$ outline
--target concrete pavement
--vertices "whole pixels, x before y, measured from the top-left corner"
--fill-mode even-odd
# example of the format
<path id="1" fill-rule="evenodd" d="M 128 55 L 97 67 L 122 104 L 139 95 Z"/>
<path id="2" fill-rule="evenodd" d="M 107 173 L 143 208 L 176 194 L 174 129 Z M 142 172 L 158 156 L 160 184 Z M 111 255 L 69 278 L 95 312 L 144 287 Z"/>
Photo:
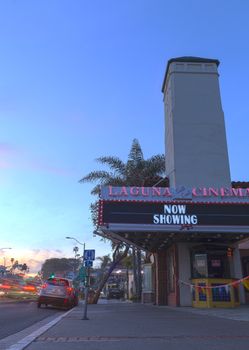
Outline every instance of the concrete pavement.
<path id="1" fill-rule="evenodd" d="M 89 321 L 81 320 L 84 308 L 80 305 L 67 314 L 56 324 L 39 336 L 29 345 L 24 349 L 33 350 L 76 350 L 80 349 L 95 350 L 137 350 L 141 349 L 172 350 L 178 349 L 205 350 L 227 350 L 232 349 L 249 350 L 249 307 L 225 310 L 199 310 L 188 308 L 173 308 L 122 302 L 110 303 L 103 304 L 89 305 L 88 310 Z M 240 313 L 243 320 L 238 320 Z M 12 350 L 22 348 L 12 347 Z M 233 315 L 237 320 L 231 319 Z"/>

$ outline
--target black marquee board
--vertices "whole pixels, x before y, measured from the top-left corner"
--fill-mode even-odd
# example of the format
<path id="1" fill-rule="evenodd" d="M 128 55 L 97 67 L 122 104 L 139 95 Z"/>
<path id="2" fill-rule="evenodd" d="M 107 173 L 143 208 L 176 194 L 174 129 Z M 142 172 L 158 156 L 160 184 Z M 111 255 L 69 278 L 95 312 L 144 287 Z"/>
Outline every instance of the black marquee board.
<path id="1" fill-rule="evenodd" d="M 106 201 L 102 201 L 102 219 L 100 220 L 102 223 L 137 224 L 150 224 L 160 225 L 160 223 L 156 223 L 153 221 L 158 221 L 159 215 L 179 215 L 194 216 L 197 220 L 196 224 L 201 225 L 234 226 L 249 226 L 249 204 L 225 203 L 203 203 L 168 202 L 160 203 L 156 202 Z M 172 218 L 168 218 L 168 219 L 172 225 Z M 165 205 L 169 206 L 165 212 Z M 157 215 L 157 219 L 155 220 L 154 214 Z M 172 212 L 170 214 L 169 212 L 171 208 Z"/>

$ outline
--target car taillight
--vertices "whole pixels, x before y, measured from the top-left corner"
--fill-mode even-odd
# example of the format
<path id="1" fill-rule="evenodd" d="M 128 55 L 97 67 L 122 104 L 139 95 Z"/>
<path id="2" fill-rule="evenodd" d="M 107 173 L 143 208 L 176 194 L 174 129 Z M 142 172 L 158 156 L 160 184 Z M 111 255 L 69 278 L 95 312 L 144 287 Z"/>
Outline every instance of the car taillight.
<path id="1" fill-rule="evenodd" d="M 72 288 L 71 287 L 67 287 L 67 293 L 69 296 L 72 292 Z"/>
<path id="2" fill-rule="evenodd" d="M 1 285 L 1 288 L 4 289 L 11 289 L 11 286 L 9 285 Z"/>
<path id="3" fill-rule="evenodd" d="M 46 282 L 45 284 L 42 285 L 41 288 L 44 289 L 48 286 Z"/>
<path id="4" fill-rule="evenodd" d="M 29 286 L 25 286 L 24 285 L 23 290 L 28 291 L 34 291 L 37 289 L 33 286 L 31 286 L 27 285 Z"/>

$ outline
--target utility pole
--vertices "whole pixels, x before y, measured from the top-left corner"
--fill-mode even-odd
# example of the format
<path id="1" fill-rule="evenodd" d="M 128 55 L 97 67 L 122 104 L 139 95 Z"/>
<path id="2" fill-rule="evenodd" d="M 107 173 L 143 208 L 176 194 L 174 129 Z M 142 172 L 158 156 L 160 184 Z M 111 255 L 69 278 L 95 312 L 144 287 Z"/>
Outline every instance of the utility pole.
<path id="1" fill-rule="evenodd" d="M 87 315 L 87 307 L 88 291 L 88 287 L 86 287 L 87 284 L 88 286 L 88 277 L 86 276 L 86 281 L 87 281 L 85 287 L 85 298 L 84 309 L 83 318 L 81 319 L 86 320 L 88 320 Z M 84 264 L 85 248 L 85 243 L 83 243 L 79 242 L 76 238 L 67 236 L 66 239 L 72 239 L 74 240 L 79 244 L 83 246 L 82 264 L 82 270 L 84 270 Z M 88 271 L 87 274 L 85 274 L 88 275 Z"/>
<path id="2" fill-rule="evenodd" d="M 93 264 L 93 260 L 95 260 L 95 250 L 91 249 L 92 250 L 86 250 L 85 247 L 85 243 L 83 243 L 79 242 L 76 238 L 72 237 L 66 237 L 66 239 L 72 239 L 76 241 L 79 244 L 83 246 L 82 266 L 82 271 L 86 267 L 85 287 L 85 299 L 83 316 L 82 320 L 89 320 L 87 316 L 87 311 L 88 299 L 90 280 L 90 268 L 92 265 Z"/>
<path id="3" fill-rule="evenodd" d="M 89 291 L 89 284 L 90 280 L 89 282 L 90 276 L 90 268 L 88 267 L 86 267 L 86 273 L 85 290 L 85 298 L 84 309 L 83 316 L 82 320 L 89 320 L 89 318 L 87 316 L 88 297 Z"/>
<path id="4" fill-rule="evenodd" d="M 82 320 L 89 320 L 87 316 L 87 310 L 88 300 L 90 281 L 90 268 L 91 268 L 93 264 L 93 260 L 95 260 L 95 250 L 85 250 L 84 252 L 83 261 L 86 268 L 86 275 L 85 294 L 85 298 L 84 311 Z"/>

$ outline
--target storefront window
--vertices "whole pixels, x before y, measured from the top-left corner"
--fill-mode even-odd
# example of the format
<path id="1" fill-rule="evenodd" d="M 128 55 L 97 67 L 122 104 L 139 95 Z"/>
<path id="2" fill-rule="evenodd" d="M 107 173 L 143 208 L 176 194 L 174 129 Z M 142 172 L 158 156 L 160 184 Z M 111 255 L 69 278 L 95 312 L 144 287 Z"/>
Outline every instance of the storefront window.
<path id="1" fill-rule="evenodd" d="M 207 278 L 208 276 L 208 271 L 207 258 L 207 254 L 196 254 L 194 255 L 193 268 L 193 272 L 194 278 Z"/>
<path id="2" fill-rule="evenodd" d="M 230 266 L 227 255 L 227 247 L 223 247 L 205 246 L 207 247 L 202 247 L 198 249 L 197 246 L 192 253 L 192 278 L 231 278 L 230 271 Z"/>
<path id="3" fill-rule="evenodd" d="M 227 260 L 225 256 L 219 255 L 215 255 L 213 254 L 208 257 L 208 265 L 209 277 L 212 278 L 225 278 L 227 274 L 226 271 L 225 266 L 226 260 Z"/>
<path id="4" fill-rule="evenodd" d="M 143 291 L 148 292 L 152 292 L 152 265 L 150 264 L 144 264 L 143 269 Z"/>

